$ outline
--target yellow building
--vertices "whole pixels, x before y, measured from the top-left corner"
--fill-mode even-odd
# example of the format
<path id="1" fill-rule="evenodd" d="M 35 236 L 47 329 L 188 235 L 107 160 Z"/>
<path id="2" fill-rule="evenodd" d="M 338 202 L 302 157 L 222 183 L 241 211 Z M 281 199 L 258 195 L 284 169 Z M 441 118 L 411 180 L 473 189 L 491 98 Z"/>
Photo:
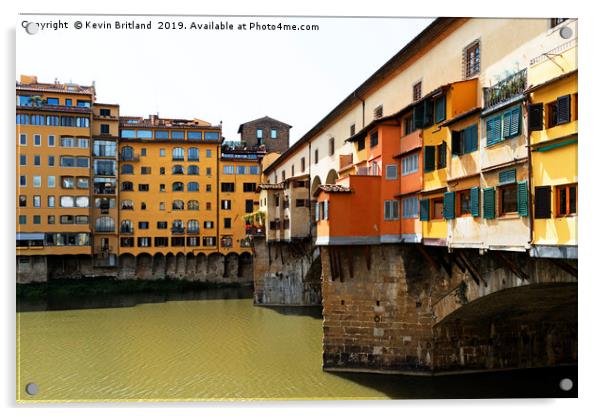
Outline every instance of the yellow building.
<path id="1" fill-rule="evenodd" d="M 94 86 L 80 86 L 75 84 L 41 83 L 33 76 L 22 76 L 16 87 L 16 96 L 17 200 L 17 251 L 19 271 L 35 273 L 35 270 L 46 270 L 46 255 L 91 255 L 90 220 L 90 180 L 91 174 L 90 153 L 92 105 L 95 97 Z"/>
<path id="2" fill-rule="evenodd" d="M 577 165 L 578 151 L 578 94 L 577 69 L 535 85 L 528 90 L 529 98 L 529 119 L 532 179 L 533 217 L 532 247 L 531 255 L 536 257 L 577 258 L 578 169 Z"/>
<path id="3" fill-rule="evenodd" d="M 119 159 L 119 217 L 120 254 L 164 254 L 214 252 L 220 249 L 218 225 L 219 198 L 217 189 L 221 135 L 221 128 L 199 120 L 166 119 L 151 115 L 148 120 L 138 117 L 120 117 Z"/>

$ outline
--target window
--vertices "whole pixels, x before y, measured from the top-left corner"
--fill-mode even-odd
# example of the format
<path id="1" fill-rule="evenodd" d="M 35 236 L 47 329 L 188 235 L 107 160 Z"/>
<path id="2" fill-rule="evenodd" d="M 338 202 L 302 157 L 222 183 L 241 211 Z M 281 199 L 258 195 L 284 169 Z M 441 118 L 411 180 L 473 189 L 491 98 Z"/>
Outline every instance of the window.
<path id="1" fill-rule="evenodd" d="M 231 227 L 231 218 L 224 218 L 224 228 L 226 229 L 230 229 Z"/>
<path id="2" fill-rule="evenodd" d="M 48 138 L 48 146 L 50 147 L 54 147 L 55 145 L 55 136 L 53 135 L 49 135 Z"/>
<path id="3" fill-rule="evenodd" d="M 172 139 L 184 139 L 184 131 L 172 131 L 171 134 Z"/>
<path id="4" fill-rule="evenodd" d="M 120 209 L 125 210 L 132 210 L 134 209 L 134 205 L 133 201 L 129 200 L 122 200 L 120 204 Z"/>
<path id="5" fill-rule="evenodd" d="M 247 193 L 248 192 L 252 193 L 256 191 L 256 183 L 243 183 L 243 192 Z"/>
<path id="6" fill-rule="evenodd" d="M 151 245 L 151 237 L 138 237 L 137 242 L 138 247 L 150 247 Z"/>
<path id="7" fill-rule="evenodd" d="M 33 176 L 33 187 L 37 188 L 41 187 L 41 176 Z"/>
<path id="8" fill-rule="evenodd" d="M 237 166 L 236 169 L 236 173 L 242 175 L 246 174 L 246 166 Z"/>
<path id="9" fill-rule="evenodd" d="M 535 186 L 534 201 L 534 219 L 544 219 L 551 218 L 551 186 Z M 565 193 L 566 196 L 566 190 Z"/>
<path id="10" fill-rule="evenodd" d="M 221 191 L 224 192 L 235 192 L 235 184 L 233 183 L 224 182 L 222 183 L 221 184 Z"/>
<path id="11" fill-rule="evenodd" d="M 16 124 L 19 125 L 24 125 L 29 124 L 29 115 L 25 114 L 17 114 L 16 117 Z"/>
<path id="12" fill-rule="evenodd" d="M 464 50 L 463 58 L 465 70 L 464 72 L 465 78 L 469 78 L 476 75 L 480 72 L 480 42 L 477 40 L 467 46 Z"/>
<path id="13" fill-rule="evenodd" d="M 95 230 L 98 232 L 114 232 L 115 230 L 115 224 L 114 219 L 108 216 L 100 216 L 102 217 L 98 217 L 95 221 Z"/>
<path id="14" fill-rule="evenodd" d="M 20 146 L 26 146 L 27 144 L 27 135 L 25 134 L 20 134 L 19 138 L 19 142 Z"/>
<path id="15" fill-rule="evenodd" d="M 59 126 L 59 120 L 60 120 L 59 116 L 47 116 L 46 119 L 46 125 L 51 126 Z"/>
<path id="16" fill-rule="evenodd" d="M 155 131 L 155 138 L 158 139 L 168 139 L 169 137 L 169 132 L 167 131 L 157 130 L 159 131 Z"/>
<path id="17" fill-rule="evenodd" d="M 506 139 L 517 136 L 520 132 L 521 128 L 521 107 L 515 107 L 503 113 L 503 125 L 502 130 L 503 138 Z"/>
<path id="18" fill-rule="evenodd" d="M 257 130 L 256 128 L 256 138 L 258 139 L 262 139 L 263 137 L 263 130 L 258 128 Z"/>
<path id="19" fill-rule="evenodd" d="M 184 184 L 181 182 L 174 182 L 172 185 L 172 192 L 180 192 L 184 191 Z"/>
<path id="20" fill-rule="evenodd" d="M 41 224 L 41 216 L 39 215 L 34 215 L 33 218 L 33 224 L 37 224 L 35 225 Z"/>
<path id="21" fill-rule="evenodd" d="M 95 159 L 94 162 L 94 174 L 101 176 L 115 176 L 116 166 L 116 160 L 103 160 Z"/>
<path id="22" fill-rule="evenodd" d="M 543 129 L 543 103 L 537 103 L 535 104 L 529 104 L 528 109 L 528 127 L 530 131 L 539 131 Z"/>
<path id="23" fill-rule="evenodd" d="M 283 183 L 286 179 L 286 174 L 284 170 L 281 172 L 281 176 Z"/>
<path id="24" fill-rule="evenodd" d="M 121 174 L 133 174 L 134 172 L 134 170 L 133 165 L 129 164 L 123 164 L 121 167 Z"/>
<path id="25" fill-rule="evenodd" d="M 27 219 L 26 215 L 19 215 L 19 224 L 21 225 L 25 225 L 26 223 L 26 217 Z"/>
<path id="26" fill-rule="evenodd" d="M 332 136 L 329 140 L 329 156 L 333 156 L 335 151 L 335 140 Z"/>
<path id="27" fill-rule="evenodd" d="M 138 191 L 143 192 L 148 192 L 150 188 L 149 184 L 139 184 L 138 187 Z"/>
<path id="28" fill-rule="evenodd" d="M 128 234 L 133 232 L 133 225 L 132 221 L 128 220 L 123 220 L 121 223 L 120 228 L 120 232 Z"/>
<path id="29" fill-rule="evenodd" d="M 79 138 L 77 139 L 78 147 L 81 148 L 89 148 L 89 140 L 84 138 Z"/>
<path id="30" fill-rule="evenodd" d="M 443 198 L 433 198 L 432 200 L 431 198 L 432 204 L 431 215 L 431 219 L 443 219 Z"/>
<path id="31" fill-rule="evenodd" d="M 206 176 L 210 176 L 212 175 L 212 171 L 211 167 L 207 167 L 206 170 Z"/>
<path id="32" fill-rule="evenodd" d="M 376 131 L 370 134 L 370 147 L 372 148 L 378 145 L 378 132 Z"/>
<path id="33" fill-rule="evenodd" d="M 318 149 L 315 149 L 314 156 L 314 164 L 317 164 L 318 162 L 319 156 Z"/>
<path id="34" fill-rule="evenodd" d="M 301 172 L 305 172 L 306 168 L 306 164 L 305 157 L 302 157 L 301 160 Z"/>
<path id="35" fill-rule="evenodd" d="M 184 210 L 184 205 L 185 207 L 184 201 L 180 200 L 174 200 L 172 203 L 172 210 Z"/>
<path id="36" fill-rule="evenodd" d="M 56 177 L 54 176 L 48 176 L 47 179 L 47 184 L 48 188 L 53 188 L 57 185 L 55 185 L 55 181 Z"/>
<path id="37" fill-rule="evenodd" d="M 413 101 L 417 101 L 421 99 L 422 95 L 421 81 L 420 81 L 416 83 L 415 83 L 412 88 L 412 93 Z"/>
<path id="38" fill-rule="evenodd" d="M 184 174 L 184 167 L 181 165 L 174 165 L 172 168 L 172 174 L 175 175 L 180 175 Z"/>
<path id="39" fill-rule="evenodd" d="M 111 110 L 109 109 L 100 109 L 99 115 L 104 117 L 111 116 Z"/>
<path id="40" fill-rule="evenodd" d="M 124 181 L 126 182 L 122 182 L 122 185 L 121 190 L 124 191 L 133 191 L 134 189 L 133 183 L 128 181 Z"/>
<path id="41" fill-rule="evenodd" d="M 48 156 L 48 166 L 50 167 L 54 167 L 55 165 L 55 157 L 53 156 Z"/>
<path id="42" fill-rule="evenodd" d="M 402 159 L 402 176 L 404 176 L 418 171 L 418 153 L 413 153 L 413 154 L 406 156 Z"/>
<path id="43" fill-rule="evenodd" d="M 148 229 L 149 227 L 149 222 L 147 221 L 142 221 L 138 222 L 138 228 L 141 229 Z"/>
<path id="44" fill-rule="evenodd" d="M 114 157 L 116 154 L 116 143 L 106 140 L 94 140 L 93 147 L 93 156 L 101 156 Z"/>
<path id="45" fill-rule="evenodd" d="M 418 197 L 407 197 L 402 200 L 403 218 L 418 218 Z"/>
<path id="46" fill-rule="evenodd" d="M 189 220 L 187 223 L 187 231 L 190 233 L 198 233 L 200 228 L 198 220 Z"/>
<path id="47" fill-rule="evenodd" d="M 487 144 L 488 146 L 496 143 L 502 140 L 502 119 L 500 115 L 487 119 L 486 126 L 486 130 Z"/>
<path id="48" fill-rule="evenodd" d="M 198 192 L 200 189 L 198 182 L 189 182 L 187 185 L 187 191 L 190 192 Z"/>
<path id="49" fill-rule="evenodd" d="M 188 149 L 188 160 L 191 161 L 199 161 L 199 149 L 194 147 Z"/>
<path id="50" fill-rule="evenodd" d="M 107 124 L 100 124 L 100 134 L 102 135 L 106 135 L 110 134 L 110 126 Z"/>
<path id="51" fill-rule="evenodd" d="M 577 184 L 571 184 L 567 185 L 556 186 L 556 192 L 557 198 L 556 202 L 557 210 L 556 216 L 566 216 L 578 213 L 577 212 Z"/>
<path id="52" fill-rule="evenodd" d="M 212 229 L 213 227 L 213 221 L 204 221 L 204 228 L 207 229 Z"/>
<path id="53" fill-rule="evenodd" d="M 459 216 L 468 215 L 472 215 L 471 204 L 471 190 L 463 190 L 457 192 L 457 207 L 456 211 L 457 211 Z"/>
<path id="54" fill-rule="evenodd" d="M 157 229 L 167 229 L 168 227 L 168 222 L 166 221 L 158 221 L 157 224 Z"/>
<path id="55" fill-rule="evenodd" d="M 476 124 L 469 127 L 459 131 L 452 131 L 452 155 L 461 155 L 465 154 L 470 153 L 478 149 L 478 128 Z"/>
<path id="56" fill-rule="evenodd" d="M 31 116 L 30 120 L 32 125 L 43 125 L 45 124 L 45 120 L 44 116 L 40 115 L 31 115 Z"/>
<path id="57" fill-rule="evenodd" d="M 404 135 L 408 135 L 415 131 L 416 130 L 414 126 L 413 116 L 411 115 L 406 117 L 403 120 L 404 131 Z"/>
<path id="58" fill-rule="evenodd" d="M 251 213 L 253 212 L 253 208 L 254 202 L 253 200 L 246 199 L 248 200 L 245 200 L 245 213 Z"/>
<path id="59" fill-rule="evenodd" d="M 48 97 L 46 100 L 47 105 L 52 106 L 58 106 L 59 104 L 59 99 L 55 97 Z"/>
<path id="60" fill-rule="evenodd" d="M 41 206 L 41 196 L 38 195 L 34 195 L 33 198 L 33 207 L 36 208 L 40 208 Z"/>
<path id="61" fill-rule="evenodd" d="M 276 139 L 278 138 L 278 134 L 277 129 L 273 128 L 272 128 L 270 132 L 270 136 L 272 139 Z"/>
<path id="62" fill-rule="evenodd" d="M 206 184 L 206 192 L 210 192 L 212 191 L 212 187 L 211 184 Z"/>
<path id="63" fill-rule="evenodd" d="M 199 209 L 199 202 L 195 200 L 189 200 L 187 203 L 187 209 L 190 210 L 198 211 Z"/>
<path id="64" fill-rule="evenodd" d="M 199 175 L 200 173 L 199 167 L 195 165 L 189 165 L 187 169 L 187 174 L 190 175 Z"/>
<path id="65" fill-rule="evenodd" d="M 250 166 L 249 169 L 249 174 L 251 175 L 255 175 L 259 174 L 259 167 L 257 166 Z"/>
<path id="66" fill-rule="evenodd" d="M 499 187 L 499 207 L 501 215 L 518 212 L 517 184 L 513 183 Z"/>
<path id="67" fill-rule="evenodd" d="M 386 175 L 386 179 L 390 180 L 394 180 L 397 179 L 397 165 L 393 164 L 389 165 L 386 165 L 385 171 Z"/>
<path id="68" fill-rule="evenodd" d="M 212 247 L 216 245 L 216 238 L 214 237 L 203 237 L 203 246 L 207 246 Z"/>
<path id="69" fill-rule="evenodd" d="M 201 140 L 202 138 L 202 132 L 194 131 L 195 132 L 192 131 L 188 132 L 188 139 L 191 140 Z"/>
<path id="70" fill-rule="evenodd" d="M 41 157 L 38 155 L 34 155 L 34 166 L 35 166 L 39 167 L 41 164 Z"/>
<path id="71" fill-rule="evenodd" d="M 50 224 L 55 224 L 55 216 L 53 215 L 48 215 L 47 218 L 47 223 Z"/>
<path id="72" fill-rule="evenodd" d="M 27 205 L 27 196 L 25 195 L 19 195 L 19 207 L 26 207 Z"/>
<path id="73" fill-rule="evenodd" d="M 141 175 L 150 175 L 151 173 L 151 167 L 146 166 L 142 166 L 141 169 Z"/>
<path id="74" fill-rule="evenodd" d="M 168 247 L 169 243 L 167 242 L 169 241 L 168 237 L 155 237 L 154 239 L 154 243 L 155 247 Z"/>
<path id="75" fill-rule="evenodd" d="M 184 161 L 184 149 L 177 147 L 172 150 L 172 160 L 177 161 Z"/>
<path id="76" fill-rule="evenodd" d="M 152 139 L 152 131 L 148 130 L 138 130 L 136 134 L 137 138 L 148 139 Z"/>
<path id="77" fill-rule="evenodd" d="M 147 149 L 145 148 L 141 148 L 141 156 L 146 156 L 147 154 Z"/>
<path id="78" fill-rule="evenodd" d="M 74 207 L 74 198 L 71 196 L 61 196 L 60 199 L 60 207 L 70 208 Z"/>
<path id="79" fill-rule="evenodd" d="M 385 220 L 395 220 L 399 219 L 399 201 L 395 200 L 387 200 L 385 201 L 384 210 L 384 216 Z"/>
<path id="80" fill-rule="evenodd" d="M 166 152 L 164 148 L 160 148 L 159 151 L 159 156 L 161 157 L 165 157 L 166 153 Z"/>
<path id="81" fill-rule="evenodd" d="M 229 175 L 234 174 L 234 166 L 232 165 L 224 165 L 223 172 L 225 175 Z"/>
<path id="82" fill-rule="evenodd" d="M 221 200 L 221 209 L 226 210 L 230 210 L 231 208 L 231 200 Z"/>
<path id="83" fill-rule="evenodd" d="M 75 197 L 75 206 L 79 208 L 88 208 L 89 206 L 89 197 L 87 196 L 79 196 Z"/>
<path id="84" fill-rule="evenodd" d="M 444 94 L 443 96 L 436 98 L 434 102 L 434 111 L 435 123 L 439 123 L 445 120 L 446 118 L 446 98 Z"/>
<path id="85" fill-rule="evenodd" d="M 437 169 L 441 169 L 446 167 L 447 155 L 447 151 L 446 142 L 443 142 L 437 146 Z"/>
<path id="86" fill-rule="evenodd" d="M 19 157 L 20 163 L 19 161 L 20 166 L 26 166 L 27 164 L 27 159 L 26 155 L 20 155 Z"/>
<path id="87" fill-rule="evenodd" d="M 206 158 L 210 158 L 212 157 L 212 153 L 211 149 L 206 149 Z"/>
<path id="88" fill-rule="evenodd" d="M 41 135 L 37 134 L 36 134 L 32 137 L 34 137 L 34 146 L 41 146 Z"/>
<path id="89" fill-rule="evenodd" d="M 20 187 L 25 187 L 27 186 L 27 182 L 26 178 L 28 178 L 24 175 L 20 175 Z"/>

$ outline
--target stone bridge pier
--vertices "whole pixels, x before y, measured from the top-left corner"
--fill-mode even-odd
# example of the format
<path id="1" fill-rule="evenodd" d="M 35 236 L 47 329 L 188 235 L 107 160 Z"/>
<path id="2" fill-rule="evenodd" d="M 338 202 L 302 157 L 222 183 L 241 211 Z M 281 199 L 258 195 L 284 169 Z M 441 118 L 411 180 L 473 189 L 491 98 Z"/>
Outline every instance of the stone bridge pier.
<path id="1" fill-rule="evenodd" d="M 269 305 L 282 305 L 299 306 L 320 305 L 322 300 L 321 295 L 321 264 L 318 249 L 312 245 L 309 240 L 305 240 L 289 242 L 274 242 L 266 243 L 265 239 L 255 237 L 254 244 L 253 273 L 254 287 L 254 300 L 256 304 Z"/>
<path id="2" fill-rule="evenodd" d="M 419 374 L 535 367 L 577 363 L 577 263 L 530 258 L 527 253 L 489 252 L 480 255 L 478 250 L 465 249 L 448 252 L 447 248 L 427 247 L 416 244 L 403 245 L 339 246 L 321 247 L 323 311 L 324 315 L 323 368 L 332 371 L 357 371 Z"/>

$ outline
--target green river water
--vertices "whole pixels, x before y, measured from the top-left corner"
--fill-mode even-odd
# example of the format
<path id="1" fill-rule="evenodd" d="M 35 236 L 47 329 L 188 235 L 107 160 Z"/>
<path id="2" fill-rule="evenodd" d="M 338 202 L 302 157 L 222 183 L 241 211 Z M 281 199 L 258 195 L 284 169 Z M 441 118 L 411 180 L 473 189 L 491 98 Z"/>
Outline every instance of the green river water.
<path id="1" fill-rule="evenodd" d="M 319 308 L 270 308 L 254 306 L 247 290 L 222 289 L 167 298 L 154 296 L 117 296 L 101 299 L 58 300 L 21 305 L 17 314 L 17 400 L 22 401 L 122 401 L 155 400 L 167 401 L 279 399 L 355 399 L 546 396 L 552 388 L 557 397 L 558 370 L 548 370 L 468 375 L 448 377 L 412 377 L 366 374 L 335 374 L 321 371 L 322 320 Z M 27 383 L 36 383 L 39 392 L 33 397 L 24 392 Z M 533 390 L 534 381 L 547 386 Z"/>

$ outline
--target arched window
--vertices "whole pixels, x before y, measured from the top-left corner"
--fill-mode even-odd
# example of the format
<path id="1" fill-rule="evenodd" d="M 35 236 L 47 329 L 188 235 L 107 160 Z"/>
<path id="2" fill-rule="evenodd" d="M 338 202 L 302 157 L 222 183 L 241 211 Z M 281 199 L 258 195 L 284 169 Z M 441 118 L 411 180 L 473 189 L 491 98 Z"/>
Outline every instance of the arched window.
<path id="1" fill-rule="evenodd" d="M 172 191 L 175 192 L 180 192 L 184 191 L 184 184 L 181 182 L 174 182 L 172 186 Z"/>
<path id="2" fill-rule="evenodd" d="M 198 161 L 199 159 L 199 149 L 194 147 L 192 147 L 188 149 L 188 161 Z"/>
<path id="3" fill-rule="evenodd" d="M 184 201 L 180 200 L 174 200 L 172 203 L 172 209 L 175 210 L 184 210 Z"/>
<path id="4" fill-rule="evenodd" d="M 187 169 L 187 174 L 190 175 L 199 175 L 199 167 L 195 165 L 189 165 Z"/>
<path id="5" fill-rule="evenodd" d="M 126 146 L 121 149 L 121 160 L 126 161 L 133 161 L 134 159 L 134 152 L 133 148 L 129 146 Z"/>
<path id="6" fill-rule="evenodd" d="M 190 192 L 198 192 L 199 190 L 199 186 L 198 182 L 189 182 L 187 185 L 187 191 Z"/>
<path id="7" fill-rule="evenodd" d="M 123 210 L 133 210 L 134 208 L 134 204 L 132 200 L 122 200 L 120 204 L 120 208 Z"/>
<path id="8" fill-rule="evenodd" d="M 190 233 L 198 233 L 200 228 L 199 225 L 199 221 L 197 220 L 189 220 L 187 224 L 187 232 Z"/>
<path id="9" fill-rule="evenodd" d="M 173 220 L 172 225 L 172 232 L 175 233 L 183 233 L 184 231 L 184 224 L 182 220 L 176 219 L 178 220 Z"/>
<path id="10" fill-rule="evenodd" d="M 181 165 L 174 165 L 172 168 L 172 174 L 184 174 L 184 167 Z"/>
<path id="11" fill-rule="evenodd" d="M 133 165 L 129 164 L 123 164 L 121 167 L 121 174 L 133 174 L 134 172 L 134 170 Z"/>
<path id="12" fill-rule="evenodd" d="M 199 202 L 195 200 L 189 200 L 187 204 L 187 209 L 190 210 L 199 210 Z"/>
<path id="13" fill-rule="evenodd" d="M 175 147 L 177 148 L 173 148 L 172 153 L 172 160 L 177 161 L 183 161 L 184 159 L 184 149 L 179 147 Z"/>
<path id="14" fill-rule="evenodd" d="M 122 186 L 121 190 L 124 191 L 133 191 L 134 189 L 133 183 L 128 181 L 124 181 L 126 182 L 122 182 Z"/>
<path id="15" fill-rule="evenodd" d="M 120 231 L 120 232 L 125 234 L 129 234 L 133 233 L 133 224 L 131 220 L 124 220 L 121 222 Z"/>
<path id="16" fill-rule="evenodd" d="M 112 217 L 106 216 L 101 216 L 96 219 L 95 224 L 95 230 L 98 232 L 114 232 L 115 228 L 115 223 Z"/>

